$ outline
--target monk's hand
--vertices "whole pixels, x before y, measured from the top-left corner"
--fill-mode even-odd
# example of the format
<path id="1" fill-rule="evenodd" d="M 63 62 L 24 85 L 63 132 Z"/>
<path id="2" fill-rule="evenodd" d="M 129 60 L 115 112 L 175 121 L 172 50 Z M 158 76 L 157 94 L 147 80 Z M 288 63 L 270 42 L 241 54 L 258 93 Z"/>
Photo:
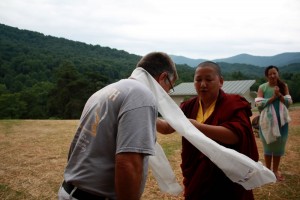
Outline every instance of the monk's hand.
<path id="1" fill-rule="evenodd" d="M 201 124 L 196 120 L 194 119 L 189 119 L 192 124 L 197 127 L 198 126 Z"/>
<path id="2" fill-rule="evenodd" d="M 192 124 L 199 130 L 202 131 L 203 125 L 204 124 L 202 124 L 196 120 L 194 119 L 189 119 Z"/>

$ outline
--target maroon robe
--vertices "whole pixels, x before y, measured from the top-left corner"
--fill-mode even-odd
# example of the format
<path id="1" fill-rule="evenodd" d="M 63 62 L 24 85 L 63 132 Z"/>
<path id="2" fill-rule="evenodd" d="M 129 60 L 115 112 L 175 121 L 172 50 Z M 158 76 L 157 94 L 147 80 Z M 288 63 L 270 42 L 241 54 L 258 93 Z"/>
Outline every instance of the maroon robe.
<path id="1" fill-rule="evenodd" d="M 246 190 L 239 184 L 233 182 L 212 162 L 205 155 L 192 145 L 189 141 L 182 137 L 182 162 L 181 167 L 184 179 L 183 183 L 185 187 L 184 195 L 186 200 L 218 199 L 243 200 L 249 200 L 254 199 L 252 190 Z M 258 161 L 258 152 L 254 135 L 249 117 L 252 115 L 250 103 L 244 98 L 238 95 L 226 94 L 221 90 L 216 103 L 214 111 L 208 119 L 203 123 L 213 125 L 219 125 L 228 128 L 238 135 L 239 139 L 239 143 L 235 145 L 218 144 L 235 150 L 249 157 L 255 161 Z M 181 108 L 187 118 L 196 119 L 199 107 L 199 97 L 195 97 L 181 104 Z"/>

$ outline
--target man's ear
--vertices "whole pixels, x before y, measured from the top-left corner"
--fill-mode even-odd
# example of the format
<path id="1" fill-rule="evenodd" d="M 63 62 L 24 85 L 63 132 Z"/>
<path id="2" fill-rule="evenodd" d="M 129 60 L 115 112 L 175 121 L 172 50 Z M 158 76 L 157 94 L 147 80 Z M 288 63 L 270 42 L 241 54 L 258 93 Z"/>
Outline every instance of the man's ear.
<path id="1" fill-rule="evenodd" d="M 165 82 L 166 76 L 168 75 L 167 72 L 165 72 L 161 73 L 158 77 L 158 81 L 157 79 L 158 83 L 162 84 L 160 83 Z"/>

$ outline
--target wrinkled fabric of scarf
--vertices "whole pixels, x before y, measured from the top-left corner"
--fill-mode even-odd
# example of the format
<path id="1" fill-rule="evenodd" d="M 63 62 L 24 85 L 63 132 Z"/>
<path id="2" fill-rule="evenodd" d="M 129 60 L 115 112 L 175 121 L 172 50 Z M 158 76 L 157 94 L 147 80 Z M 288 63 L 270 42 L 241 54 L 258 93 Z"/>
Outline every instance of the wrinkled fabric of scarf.
<path id="1" fill-rule="evenodd" d="M 177 133 L 184 137 L 198 149 L 203 153 L 224 172 L 229 179 L 241 185 L 248 190 L 256 188 L 269 183 L 276 182 L 276 178 L 273 172 L 264 166 L 263 166 L 261 162 L 256 162 L 243 154 L 231 149 L 224 147 L 207 137 L 195 127 L 191 123 L 185 116 L 179 107 L 148 72 L 142 68 L 137 68 L 132 72 L 131 77 L 144 84 L 151 90 L 156 98 L 158 105 L 158 109 L 163 118 L 175 129 Z M 164 181 L 165 177 L 167 181 L 163 183 L 168 184 L 169 178 L 175 173 L 167 174 L 155 169 L 156 165 L 152 163 L 165 158 L 155 159 L 156 156 L 160 156 L 165 153 L 162 151 L 153 156 L 150 157 L 149 162 L 150 168 L 156 172 L 156 176 L 158 176 L 160 181 Z M 170 168 L 169 161 L 160 162 L 160 168 Z M 161 166 L 162 163 L 169 163 L 164 166 Z M 171 181 L 171 185 L 175 183 Z M 161 156 L 165 157 L 165 155 Z"/>
<path id="2" fill-rule="evenodd" d="M 276 141 L 278 137 L 281 137 L 280 133 L 279 124 L 277 119 L 277 115 L 274 107 L 273 104 L 267 104 L 268 99 L 266 99 L 259 97 L 260 98 L 255 98 L 255 101 L 257 105 L 265 106 L 263 110 L 261 111 L 259 120 L 260 128 L 262 134 L 267 144 L 269 144 Z M 291 120 L 287 107 L 281 102 L 279 104 L 279 112 L 280 114 L 279 119 L 280 121 L 281 127 L 290 122 Z M 283 98 L 287 99 L 290 97 L 285 97 Z"/>

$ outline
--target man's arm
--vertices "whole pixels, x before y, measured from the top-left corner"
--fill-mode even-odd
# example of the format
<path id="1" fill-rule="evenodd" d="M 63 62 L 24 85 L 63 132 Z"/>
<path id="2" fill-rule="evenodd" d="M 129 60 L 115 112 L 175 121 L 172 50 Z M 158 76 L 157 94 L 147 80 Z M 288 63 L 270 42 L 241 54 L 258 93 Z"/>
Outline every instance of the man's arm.
<path id="1" fill-rule="evenodd" d="M 129 153 L 120 153 L 116 155 L 115 178 L 115 186 L 117 197 L 118 200 L 139 200 L 141 195 L 140 193 L 141 185 L 143 174 L 143 163 L 144 155 L 139 153 L 131 153 L 127 152 Z"/>

